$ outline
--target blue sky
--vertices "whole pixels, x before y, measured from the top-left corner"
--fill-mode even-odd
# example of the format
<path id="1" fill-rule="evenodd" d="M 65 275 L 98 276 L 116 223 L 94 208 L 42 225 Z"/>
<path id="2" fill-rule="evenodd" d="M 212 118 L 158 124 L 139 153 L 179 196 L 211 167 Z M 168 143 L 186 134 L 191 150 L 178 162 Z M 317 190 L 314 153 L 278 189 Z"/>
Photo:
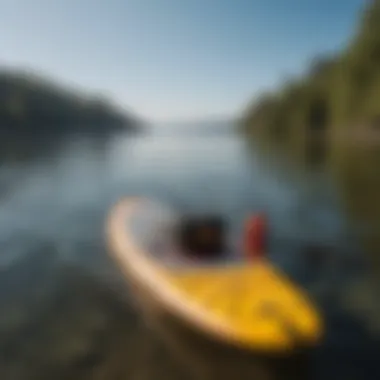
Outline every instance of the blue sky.
<path id="1" fill-rule="evenodd" d="M 0 63 L 35 68 L 65 82 L 74 83 L 85 89 L 100 90 L 124 106 L 128 106 L 141 115 L 154 120 L 171 120 L 236 115 L 257 94 L 302 71 L 310 59 L 320 52 L 332 51 L 344 45 L 353 31 L 364 0 L 0 0 Z"/>

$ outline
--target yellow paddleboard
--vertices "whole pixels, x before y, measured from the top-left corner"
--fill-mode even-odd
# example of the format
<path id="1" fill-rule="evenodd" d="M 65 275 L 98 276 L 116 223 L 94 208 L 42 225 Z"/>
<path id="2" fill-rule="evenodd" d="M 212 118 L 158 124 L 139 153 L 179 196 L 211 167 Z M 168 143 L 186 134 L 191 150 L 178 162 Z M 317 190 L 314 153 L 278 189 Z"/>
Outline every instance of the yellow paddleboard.
<path id="1" fill-rule="evenodd" d="M 210 336 L 225 342 L 262 353 L 275 354 L 285 353 L 295 349 L 311 347 L 317 344 L 322 336 L 323 328 L 321 318 L 316 308 L 303 291 L 294 284 L 268 261 L 263 259 L 251 262 L 202 266 L 193 265 L 185 266 L 172 266 L 165 263 L 156 252 L 150 252 L 148 245 L 140 239 L 161 239 L 158 235 L 160 230 L 153 227 L 160 224 L 153 215 L 159 215 L 150 202 L 140 199 L 127 199 L 122 201 L 112 210 L 107 226 L 108 241 L 113 255 L 126 274 L 142 284 L 162 306 L 197 329 Z"/>

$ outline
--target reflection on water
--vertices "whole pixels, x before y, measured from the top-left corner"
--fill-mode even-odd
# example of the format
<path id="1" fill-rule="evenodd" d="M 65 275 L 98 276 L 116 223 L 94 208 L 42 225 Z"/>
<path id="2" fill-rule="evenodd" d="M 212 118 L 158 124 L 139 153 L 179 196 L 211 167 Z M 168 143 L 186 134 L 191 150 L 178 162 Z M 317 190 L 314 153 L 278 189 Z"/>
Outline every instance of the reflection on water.
<path id="1" fill-rule="evenodd" d="M 184 379 L 193 372 L 178 359 L 175 353 L 167 351 L 128 307 L 128 294 L 118 271 L 107 257 L 103 237 L 103 224 L 109 207 L 123 195 L 146 195 L 168 201 L 181 210 L 195 213 L 216 211 L 222 213 L 230 223 L 232 240 L 236 242 L 242 221 L 252 209 L 268 212 L 271 224 L 270 256 L 290 275 L 308 289 L 324 309 L 328 318 L 328 336 L 325 344 L 315 355 L 313 377 L 317 379 L 372 379 L 380 376 L 376 363 L 379 346 L 379 302 L 377 298 L 379 264 L 378 253 L 379 233 L 373 230 L 380 222 L 380 182 L 376 165 L 380 155 L 380 148 L 369 149 L 352 146 L 334 150 L 326 171 L 315 153 L 311 166 L 299 168 L 281 157 L 254 149 L 248 155 L 245 145 L 235 136 L 224 131 L 220 136 L 214 132 L 209 134 L 154 133 L 149 137 L 78 138 L 52 145 L 48 151 L 36 144 L 29 149 L 34 152 L 23 159 L 16 151 L 23 148 L 16 144 L 10 155 L 4 155 L 0 173 L 0 343 L 2 379 L 119 379 L 123 378 L 150 379 Z M 215 357 L 208 363 L 211 367 L 216 365 Z M 366 267 L 366 259 L 370 261 L 370 271 Z"/>

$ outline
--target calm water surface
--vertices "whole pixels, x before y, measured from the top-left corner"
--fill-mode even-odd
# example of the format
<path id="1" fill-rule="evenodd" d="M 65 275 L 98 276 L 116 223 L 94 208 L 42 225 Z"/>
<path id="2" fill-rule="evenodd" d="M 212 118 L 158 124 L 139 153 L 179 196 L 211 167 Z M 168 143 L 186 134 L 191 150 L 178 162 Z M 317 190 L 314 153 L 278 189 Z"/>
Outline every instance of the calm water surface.
<path id="1" fill-rule="evenodd" d="M 180 210 L 193 213 L 218 212 L 225 216 L 230 225 L 232 242 L 238 239 L 241 223 L 249 212 L 259 210 L 268 213 L 271 226 L 270 257 L 291 276 L 309 291 L 326 312 L 328 333 L 326 342 L 315 354 L 313 373 L 314 379 L 377 379 L 380 375 L 376 361 L 380 356 L 380 317 L 378 249 L 380 245 L 377 229 L 380 219 L 380 177 L 378 173 L 379 148 L 348 147 L 334 149 L 326 165 L 306 165 L 302 156 L 292 162 L 260 148 L 249 148 L 226 127 L 220 134 L 206 127 L 204 132 L 187 133 L 182 129 L 156 129 L 146 136 L 114 136 L 108 139 L 77 137 L 43 150 L 27 145 L 31 152 L 17 146 L 3 159 L 0 169 L 0 367 L 1 379 L 180 379 L 191 378 L 189 370 L 178 363 L 175 354 L 167 350 L 145 327 L 129 306 L 127 292 L 117 268 L 107 258 L 103 233 L 105 217 L 111 205 L 124 195 L 145 195 L 169 202 Z M 311 264 L 309 252 L 316 252 L 321 259 Z"/>

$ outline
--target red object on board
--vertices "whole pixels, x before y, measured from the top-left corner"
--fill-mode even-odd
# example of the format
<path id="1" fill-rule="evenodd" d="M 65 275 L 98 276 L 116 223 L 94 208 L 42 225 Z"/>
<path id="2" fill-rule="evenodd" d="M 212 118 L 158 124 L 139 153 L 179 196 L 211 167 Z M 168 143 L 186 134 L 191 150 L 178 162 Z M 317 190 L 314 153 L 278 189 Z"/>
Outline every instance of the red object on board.
<path id="1" fill-rule="evenodd" d="M 248 219 L 245 224 L 244 233 L 244 254 L 248 260 L 257 259 L 263 257 L 265 253 L 267 246 L 267 220 L 264 214 L 258 214 Z"/>

